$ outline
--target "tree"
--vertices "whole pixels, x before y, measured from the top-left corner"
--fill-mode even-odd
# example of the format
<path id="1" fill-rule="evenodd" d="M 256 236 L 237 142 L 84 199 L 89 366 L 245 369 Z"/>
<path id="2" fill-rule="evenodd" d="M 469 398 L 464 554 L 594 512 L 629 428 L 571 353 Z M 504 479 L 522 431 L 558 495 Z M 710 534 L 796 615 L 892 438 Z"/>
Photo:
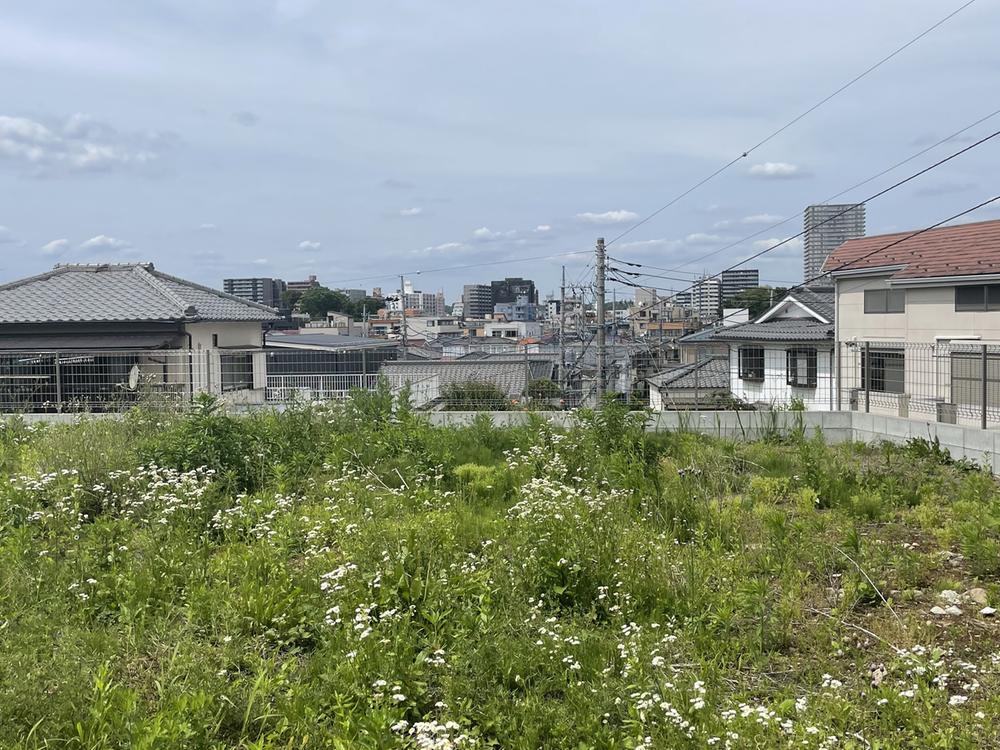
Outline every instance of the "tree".
<path id="1" fill-rule="evenodd" d="M 743 290 L 731 298 L 725 301 L 725 307 L 744 307 L 749 308 L 749 317 L 754 320 L 768 310 L 771 304 L 780 300 L 787 293 L 785 288 L 757 287 Z"/>
<path id="2" fill-rule="evenodd" d="M 328 312 L 351 312 L 351 301 L 346 295 L 321 286 L 307 289 L 298 300 L 299 310 L 308 314 L 310 318 L 317 319 L 325 318 Z"/>

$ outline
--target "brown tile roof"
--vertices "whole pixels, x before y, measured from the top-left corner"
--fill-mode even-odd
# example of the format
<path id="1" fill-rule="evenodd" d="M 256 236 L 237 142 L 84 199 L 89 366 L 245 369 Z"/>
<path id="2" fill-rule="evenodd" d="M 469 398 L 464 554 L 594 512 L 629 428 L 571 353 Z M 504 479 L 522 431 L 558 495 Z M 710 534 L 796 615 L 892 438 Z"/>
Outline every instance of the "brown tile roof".
<path id="1" fill-rule="evenodd" d="M 824 265 L 824 271 L 833 273 L 863 270 L 889 266 L 903 266 L 891 276 L 898 280 L 1000 273 L 1000 219 L 967 224 L 939 227 L 907 239 L 914 231 L 858 238 L 846 241 L 831 254 Z"/>

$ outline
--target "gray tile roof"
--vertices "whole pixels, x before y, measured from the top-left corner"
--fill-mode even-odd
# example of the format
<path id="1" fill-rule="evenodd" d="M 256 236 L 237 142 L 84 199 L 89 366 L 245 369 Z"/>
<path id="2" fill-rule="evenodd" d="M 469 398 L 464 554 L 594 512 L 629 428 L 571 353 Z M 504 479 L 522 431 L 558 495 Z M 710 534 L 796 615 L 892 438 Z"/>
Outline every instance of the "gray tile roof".
<path id="1" fill-rule="evenodd" d="M 832 341 L 834 334 L 834 326 L 832 322 L 828 324 L 805 318 L 774 319 L 761 323 L 747 323 L 718 330 L 712 339 L 717 341 L 810 342 Z"/>
<path id="2" fill-rule="evenodd" d="M 697 388 L 709 390 L 726 390 L 730 387 L 729 378 L 729 363 L 727 358 L 710 358 L 694 363 L 680 366 L 654 375 L 647 379 L 649 383 L 660 388 L 665 388 L 669 390 L 680 389 L 692 389 Z"/>
<path id="3" fill-rule="evenodd" d="M 502 389 L 510 396 L 517 396 L 523 393 L 527 385 L 524 359 L 520 361 L 462 360 L 440 361 L 399 360 L 383 363 L 381 371 L 393 385 L 401 385 L 407 381 L 413 383 L 436 376 L 440 386 L 471 381 L 493 383 Z M 529 357 L 528 368 L 531 380 L 552 378 L 554 366 L 552 360 Z"/>
<path id="4" fill-rule="evenodd" d="M 832 322 L 835 314 L 835 294 L 832 288 L 807 287 L 790 292 L 786 297 L 791 297 L 823 317 Z"/>
<path id="5" fill-rule="evenodd" d="M 0 323 L 115 322 L 131 322 L 264 321 L 279 317 L 273 309 L 157 271 L 152 264 L 57 265 L 51 272 L 0 285 Z"/>

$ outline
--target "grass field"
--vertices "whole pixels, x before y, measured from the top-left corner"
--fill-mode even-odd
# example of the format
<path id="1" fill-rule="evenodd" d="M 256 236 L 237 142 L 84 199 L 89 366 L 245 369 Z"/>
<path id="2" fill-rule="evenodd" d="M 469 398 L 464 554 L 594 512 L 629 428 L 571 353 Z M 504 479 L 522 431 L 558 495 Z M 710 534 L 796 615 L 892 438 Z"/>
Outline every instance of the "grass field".
<path id="1" fill-rule="evenodd" d="M 1000 598 L 1000 492 L 990 473 L 953 463 L 932 444 L 829 447 L 809 433 L 761 442 L 727 442 L 685 433 L 646 435 L 637 420 L 616 408 L 580 415 L 578 428 L 559 433 L 542 422 L 498 431 L 484 417 L 468 428 L 432 428 L 379 392 L 344 404 L 232 419 L 205 401 L 188 417 L 135 411 L 121 421 L 83 420 L 74 425 L 33 427 L 11 420 L 0 434 L 0 748 L 981 748 L 998 746 L 1000 707 L 1000 625 L 990 609 Z"/>

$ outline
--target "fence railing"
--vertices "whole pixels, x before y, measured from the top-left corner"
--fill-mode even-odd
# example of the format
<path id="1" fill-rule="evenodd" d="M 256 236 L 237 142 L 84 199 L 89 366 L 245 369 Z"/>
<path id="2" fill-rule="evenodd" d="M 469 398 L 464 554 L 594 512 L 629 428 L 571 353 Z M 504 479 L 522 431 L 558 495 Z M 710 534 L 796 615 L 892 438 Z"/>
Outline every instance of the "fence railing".
<path id="1" fill-rule="evenodd" d="M 298 400 L 317 401 L 340 400 L 348 397 L 353 389 L 373 390 L 377 387 L 379 375 L 375 374 L 316 374 L 272 375 L 268 374 L 265 399 L 269 403 L 285 403 Z"/>
<path id="2" fill-rule="evenodd" d="M 847 342 L 840 345 L 839 379 L 839 401 L 842 409 L 923 418 L 939 422 L 981 426 L 985 429 L 1000 426 L 1000 345 L 951 340 L 931 344 L 884 341 Z"/>

